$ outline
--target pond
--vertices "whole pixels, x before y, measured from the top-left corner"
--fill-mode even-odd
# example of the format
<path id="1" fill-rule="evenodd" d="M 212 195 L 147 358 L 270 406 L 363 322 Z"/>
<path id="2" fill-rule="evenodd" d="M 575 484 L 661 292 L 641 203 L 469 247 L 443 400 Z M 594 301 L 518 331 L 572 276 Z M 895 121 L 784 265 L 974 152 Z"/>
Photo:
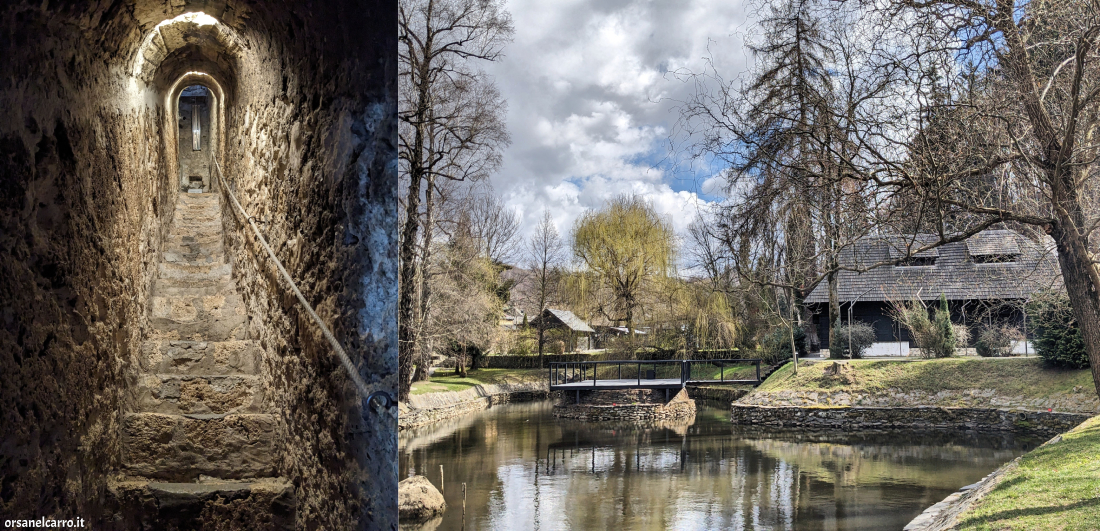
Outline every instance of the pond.
<path id="1" fill-rule="evenodd" d="M 554 418 L 550 401 L 531 403 L 506 405 L 400 434 L 400 478 L 420 473 L 438 487 L 442 464 L 447 510 L 442 519 L 418 529 L 535 530 L 793 529 L 810 530 L 900 529 L 923 510 L 1043 441 L 1009 434 L 883 432 L 873 433 L 812 432 L 732 425 L 727 411 L 700 402 L 694 420 L 661 424 L 589 423 Z M 462 483 L 466 484 L 466 511 L 462 515 Z"/>

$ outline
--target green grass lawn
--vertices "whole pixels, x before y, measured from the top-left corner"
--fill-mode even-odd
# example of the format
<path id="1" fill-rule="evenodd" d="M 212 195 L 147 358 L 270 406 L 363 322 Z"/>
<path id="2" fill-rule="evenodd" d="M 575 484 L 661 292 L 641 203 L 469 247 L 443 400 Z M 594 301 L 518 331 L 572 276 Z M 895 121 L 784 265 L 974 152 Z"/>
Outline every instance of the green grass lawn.
<path id="1" fill-rule="evenodd" d="M 544 380 L 548 377 L 545 369 L 481 369 L 470 371 L 465 379 L 454 374 L 453 369 L 439 368 L 429 381 L 417 382 L 412 385 L 411 394 L 416 395 L 438 392 L 455 391 L 463 391 L 484 384 L 519 383 Z"/>
<path id="2" fill-rule="evenodd" d="M 771 375 L 755 392 L 765 393 L 785 390 L 876 393 L 888 389 L 935 392 L 947 390 L 994 389 L 1002 396 L 1018 396 L 1031 399 L 1070 393 L 1077 387 L 1079 392 L 1094 393 L 1094 384 L 1089 370 L 1062 370 L 1045 368 L 1039 358 L 946 358 L 947 359 L 893 361 L 889 360 L 851 360 L 853 381 L 847 382 L 842 379 L 823 375 L 824 370 L 831 362 L 827 360 L 800 364 L 799 372 L 795 376 L 793 364 L 788 364 Z"/>
<path id="3" fill-rule="evenodd" d="M 1100 530 L 1100 416 L 1094 417 L 1063 436 L 1061 441 L 1040 447 L 1021 458 L 1018 467 L 1007 474 L 1001 483 L 960 517 L 958 530 Z"/>

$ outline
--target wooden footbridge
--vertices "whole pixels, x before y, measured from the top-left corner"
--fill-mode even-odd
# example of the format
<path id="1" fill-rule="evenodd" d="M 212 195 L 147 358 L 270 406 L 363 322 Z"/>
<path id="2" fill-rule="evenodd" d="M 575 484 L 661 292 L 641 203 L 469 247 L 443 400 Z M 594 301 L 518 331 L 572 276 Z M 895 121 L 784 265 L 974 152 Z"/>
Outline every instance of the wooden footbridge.
<path id="1" fill-rule="evenodd" d="M 761 381 L 761 359 L 737 359 L 733 360 L 632 360 L 577 362 L 551 362 L 549 369 L 549 387 L 551 391 L 573 391 L 643 389 L 681 389 L 694 385 L 758 385 Z"/>

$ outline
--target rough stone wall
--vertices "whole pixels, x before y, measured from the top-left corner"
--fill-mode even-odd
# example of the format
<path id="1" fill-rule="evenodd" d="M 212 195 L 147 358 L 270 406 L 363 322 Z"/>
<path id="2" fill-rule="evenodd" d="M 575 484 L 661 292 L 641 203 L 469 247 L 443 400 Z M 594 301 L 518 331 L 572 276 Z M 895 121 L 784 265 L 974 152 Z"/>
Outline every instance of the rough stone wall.
<path id="1" fill-rule="evenodd" d="M 979 408 L 931 407 L 841 407 L 821 408 L 751 406 L 734 404 L 731 413 L 733 423 L 738 424 L 837 430 L 876 430 L 899 429 L 1005 431 L 1050 436 L 1069 430 L 1088 419 L 1092 415 L 1038 411 L 1015 411 Z"/>
<path id="2" fill-rule="evenodd" d="M 125 390 L 132 385 L 150 287 L 180 178 L 165 159 L 165 92 L 182 73 L 199 69 L 217 77 L 226 89 L 227 150 L 223 162 L 250 213 L 268 221 L 262 225 L 304 292 L 346 347 L 371 389 L 396 390 L 396 3 L 346 0 L 316 3 L 219 0 L 120 0 L 98 3 L 13 1 L 0 5 L 0 129 L 0 401 L 0 515 L 79 516 L 102 528 L 107 475 L 118 468 L 119 416 Z M 249 243 L 235 235 L 228 243 L 240 285 L 245 286 L 255 334 L 268 347 L 264 382 L 284 417 L 279 472 L 296 481 L 299 529 L 396 529 L 396 420 L 391 412 L 368 412 L 325 342 Z M 226 49 L 200 39 L 168 53 L 137 80 L 132 74 L 140 45 L 158 23 L 189 11 L 205 11 L 239 34 L 245 47 Z"/>
<path id="3" fill-rule="evenodd" d="M 227 150 L 222 164 L 231 186 L 247 213 L 263 221 L 261 230 L 305 296 L 341 342 L 369 386 L 396 394 L 396 35 L 396 6 L 390 2 L 342 2 L 290 5 L 285 16 L 276 16 L 257 4 L 239 33 L 247 55 L 236 74 L 235 97 L 227 114 Z M 298 527 L 312 529 L 396 529 L 396 411 L 365 407 L 334 352 L 288 288 L 231 203 L 225 202 L 227 247 L 252 320 L 253 335 L 265 348 L 264 378 L 269 396 L 283 416 L 285 442 L 278 472 L 297 481 Z"/>
<path id="4" fill-rule="evenodd" d="M 544 382 L 528 382 L 519 384 L 478 385 L 471 389 L 457 392 L 442 392 L 411 396 L 408 404 L 400 403 L 399 420 L 399 429 L 404 430 L 429 425 L 442 420 L 461 416 L 490 408 L 497 404 L 538 400 L 548 398 L 548 385 Z"/>
<path id="5" fill-rule="evenodd" d="M 904 407 L 916 404 L 931 406 L 984 408 L 1019 408 L 1094 415 L 1100 412 L 1100 402 L 1091 389 L 1078 388 L 1069 393 L 1063 393 L 1042 399 L 1033 399 L 1017 396 L 1004 396 L 992 389 L 946 390 L 933 393 L 919 390 L 886 389 L 876 393 L 851 393 L 842 391 L 832 392 L 787 390 L 774 392 L 754 392 L 739 400 L 738 404 L 777 406 L 855 406 L 878 407 Z"/>
<path id="6" fill-rule="evenodd" d="M 723 407 L 727 407 L 733 402 L 742 398 L 749 393 L 749 389 L 724 386 L 715 386 L 711 387 L 699 386 L 688 388 L 689 395 L 694 399 L 700 399 L 713 401 L 722 403 Z"/>
<path id="7" fill-rule="evenodd" d="M 559 399 L 561 403 L 554 407 L 553 414 L 557 417 L 593 421 L 647 421 L 685 419 L 694 419 L 696 411 L 695 402 L 688 395 L 686 390 L 680 389 L 665 403 L 663 390 L 586 391 L 581 393 L 581 403 L 575 403 L 574 392 L 565 391 Z"/>
<path id="8" fill-rule="evenodd" d="M 78 5 L 12 1 L 0 7 L 0 129 L 0 457 L 0 514 L 7 516 L 80 516 L 94 525 L 102 516 L 106 474 L 117 464 L 119 445 L 117 413 L 133 357 L 137 354 L 144 308 L 161 237 L 172 214 L 160 145 L 162 115 L 152 91 L 128 84 L 127 52 L 140 36 L 138 25 L 122 5 Z"/>

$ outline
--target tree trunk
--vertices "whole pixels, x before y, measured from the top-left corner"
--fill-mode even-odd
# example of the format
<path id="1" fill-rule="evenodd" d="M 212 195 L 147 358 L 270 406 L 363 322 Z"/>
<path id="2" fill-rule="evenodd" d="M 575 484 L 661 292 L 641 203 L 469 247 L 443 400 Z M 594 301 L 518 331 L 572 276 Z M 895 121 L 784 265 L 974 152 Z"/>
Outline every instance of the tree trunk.
<path id="1" fill-rule="evenodd" d="M 398 342 L 399 378 L 398 401 L 407 401 L 411 390 L 413 357 L 417 351 L 416 346 L 418 338 L 416 316 L 417 302 L 415 298 L 417 285 L 416 280 L 416 247 L 419 224 L 419 214 L 421 181 L 429 172 L 424 160 L 425 133 L 424 124 L 431 106 L 430 101 L 429 83 L 427 75 L 429 65 L 425 63 L 421 67 L 417 99 L 416 122 L 413 146 L 409 154 L 408 167 L 410 182 L 407 196 L 406 215 L 399 252 L 400 271 L 399 276 L 399 298 L 398 317 L 399 333 Z"/>
<path id="2" fill-rule="evenodd" d="M 1072 308 L 1088 354 L 1096 392 L 1100 397 L 1100 277 L 1087 252 L 1087 243 L 1076 229 L 1063 227 L 1063 223 L 1057 223 L 1052 231 L 1057 247 L 1059 264 Z M 1059 218 L 1068 218 L 1065 214 Z"/>
<path id="3" fill-rule="evenodd" d="M 830 358 L 837 358 L 841 357 L 839 351 L 834 352 L 835 347 L 838 343 L 837 338 L 834 337 L 834 331 L 840 319 L 840 306 L 838 292 L 838 275 L 835 270 L 827 276 L 827 287 L 829 299 L 829 304 L 827 317 L 828 319 L 828 347 L 830 350 Z"/>
<path id="4" fill-rule="evenodd" d="M 423 226 L 423 243 L 420 256 L 418 260 L 416 281 L 418 297 L 418 310 L 416 316 L 416 327 L 415 352 L 417 368 L 412 381 L 426 381 L 429 377 L 429 366 L 431 362 L 431 348 L 426 348 L 423 336 L 429 311 L 431 288 L 427 281 L 427 270 L 431 256 L 431 248 L 434 224 L 434 176 L 430 175 L 426 178 L 425 197 L 425 220 Z"/>
<path id="5" fill-rule="evenodd" d="M 538 347 L 539 365 L 540 369 L 544 367 L 544 336 L 545 328 L 541 320 L 538 329 Z"/>
<path id="6" fill-rule="evenodd" d="M 398 321 L 399 327 L 398 355 L 399 361 L 399 380 L 398 401 L 407 401 L 411 390 L 413 357 L 416 351 L 417 333 L 415 315 L 417 306 L 415 298 L 417 285 L 415 280 L 417 272 L 415 250 L 419 225 L 419 201 L 421 173 L 420 168 L 410 164 L 410 175 L 411 181 L 407 198 L 406 219 L 402 232 L 402 240 L 399 252 L 400 268 Z M 417 137 L 421 137 L 418 129 Z"/>
<path id="7" fill-rule="evenodd" d="M 799 326 L 804 330 L 806 345 L 808 352 L 818 352 L 821 348 L 820 339 L 816 330 L 810 330 L 813 320 L 813 315 L 809 307 L 804 301 L 800 304 L 799 321 Z"/>
<path id="8" fill-rule="evenodd" d="M 422 351 L 422 343 L 419 339 L 417 342 L 418 351 L 415 355 L 415 361 L 416 367 L 412 379 L 412 383 L 429 380 L 429 375 L 428 365 L 430 362 L 430 355 Z"/>

